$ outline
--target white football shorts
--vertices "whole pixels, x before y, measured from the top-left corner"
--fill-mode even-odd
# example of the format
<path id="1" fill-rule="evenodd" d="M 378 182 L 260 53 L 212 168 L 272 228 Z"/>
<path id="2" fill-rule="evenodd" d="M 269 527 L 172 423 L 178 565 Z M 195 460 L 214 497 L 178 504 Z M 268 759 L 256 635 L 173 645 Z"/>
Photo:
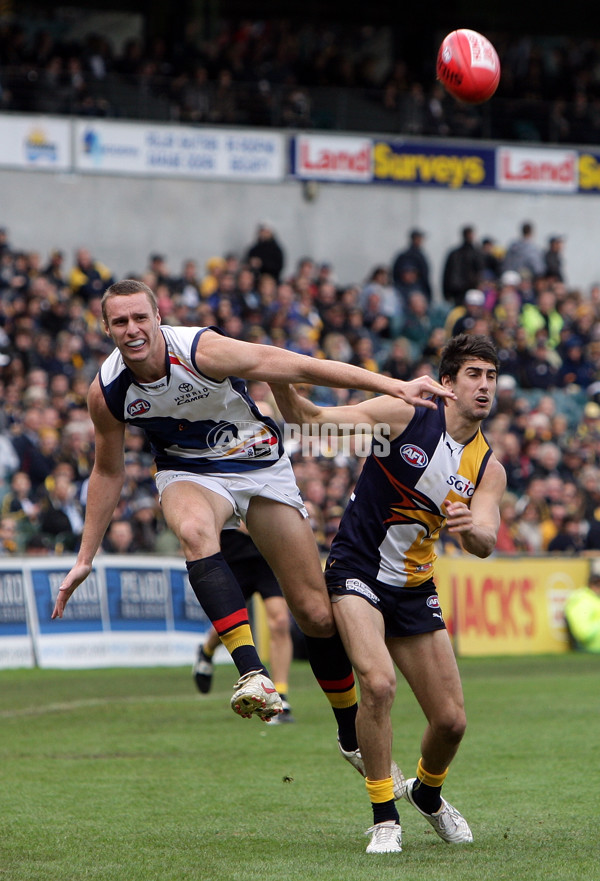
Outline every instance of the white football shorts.
<path id="1" fill-rule="evenodd" d="M 197 474 L 183 471 L 163 470 L 156 473 L 155 481 L 160 499 L 165 488 L 172 483 L 178 481 L 189 481 L 200 485 L 216 493 L 230 501 L 235 513 L 224 523 L 224 528 L 233 528 L 239 526 L 241 520 L 245 522 L 249 504 L 254 495 L 280 502 L 295 508 L 307 519 L 308 514 L 297 486 L 289 457 L 284 454 L 281 458 L 269 466 L 241 473 Z"/>

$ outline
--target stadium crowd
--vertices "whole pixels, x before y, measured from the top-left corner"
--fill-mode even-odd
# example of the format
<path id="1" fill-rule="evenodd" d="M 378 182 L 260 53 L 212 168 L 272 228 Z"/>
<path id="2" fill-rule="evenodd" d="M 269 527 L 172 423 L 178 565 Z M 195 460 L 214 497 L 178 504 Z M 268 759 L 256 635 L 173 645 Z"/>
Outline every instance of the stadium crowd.
<path id="1" fill-rule="evenodd" d="M 435 80 L 436 35 L 430 46 L 412 45 L 391 27 L 288 21 L 218 20 L 208 27 L 198 19 L 183 23 L 179 37 L 131 37 L 116 45 L 97 31 L 73 38 L 69 33 L 69 17 L 61 18 L 60 11 L 51 17 L 5 16 L 0 22 L 0 110 L 72 114 L 92 117 L 143 118 L 199 123 L 289 127 L 333 128 L 340 124 L 341 107 L 353 102 L 352 126 L 358 126 L 363 118 L 366 129 L 445 137 L 485 137 L 586 144 L 600 142 L 600 40 L 591 35 L 586 39 L 487 33 L 497 47 L 502 65 L 502 79 L 494 101 L 483 108 L 464 105 L 452 100 Z"/>
<path id="2" fill-rule="evenodd" d="M 435 376 L 441 349 L 448 337 L 461 331 L 489 334 L 496 343 L 502 364 L 495 406 L 483 429 L 507 472 L 508 490 L 503 502 L 498 554 L 600 551 L 600 283 L 583 292 L 569 286 L 562 263 L 562 238 L 555 235 L 545 248 L 537 244 L 533 225 L 524 222 L 516 239 L 503 245 L 478 238 L 474 227 L 464 227 L 461 241 L 444 256 L 441 294 L 431 277 L 424 230 L 409 230 L 406 244 L 384 265 L 372 267 L 360 284 L 338 285 L 335 267 L 305 257 L 290 269 L 275 230 L 265 221 L 243 254 L 223 253 L 201 262 L 190 257 L 177 272 L 164 254 L 152 254 L 136 276 L 156 290 L 163 323 L 192 326 L 215 325 L 233 337 L 283 347 L 319 358 L 335 358 L 406 380 L 427 372 Z M 86 406 L 87 387 L 113 345 L 103 331 L 100 304 L 103 291 L 113 280 L 112 271 L 87 249 L 79 248 L 69 263 L 59 249 L 46 256 L 14 247 L 5 228 L 0 239 L 0 554 L 67 552 L 77 547 L 83 523 L 87 482 L 93 459 L 93 432 Z M 106 552 L 178 553 L 177 544 L 162 520 L 152 478 L 152 458 L 140 431 L 129 427 L 126 434 L 126 486 L 103 545 Z M 288 447 L 320 548 L 325 554 L 364 460 L 350 450 L 312 444 L 308 458 L 293 439 Z M 362 392 L 316 388 L 307 390 L 319 403 L 335 404 L 358 400 Z M 278 414 L 268 385 L 252 382 L 248 390 L 258 403 Z M 447 535 L 442 538 L 446 553 L 460 552 Z"/>

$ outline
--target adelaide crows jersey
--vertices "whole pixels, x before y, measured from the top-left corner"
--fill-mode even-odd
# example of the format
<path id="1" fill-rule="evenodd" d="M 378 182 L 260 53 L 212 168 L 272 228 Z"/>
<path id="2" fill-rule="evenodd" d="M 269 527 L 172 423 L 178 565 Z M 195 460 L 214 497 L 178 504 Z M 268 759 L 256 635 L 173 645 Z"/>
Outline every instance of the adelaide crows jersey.
<path id="1" fill-rule="evenodd" d="M 446 432 L 444 405 L 440 400 L 437 410 L 417 408 L 411 421 L 403 433 L 392 441 L 387 456 L 379 456 L 373 450 L 366 460 L 330 550 L 326 570 L 334 575 L 337 570 L 371 578 L 392 586 L 415 587 L 432 577 L 433 564 L 436 558 L 434 544 L 445 521 L 441 506 L 446 500 L 468 504 L 482 476 L 492 451 L 480 429 L 465 446 L 455 442 Z"/>
<path id="2" fill-rule="evenodd" d="M 195 356 L 202 334 L 208 329 L 220 332 L 215 328 L 174 327 L 163 325 L 160 329 L 166 342 L 165 377 L 157 382 L 146 384 L 137 382 L 118 349 L 114 350 L 101 367 L 99 374 L 100 385 L 108 408 L 117 420 L 141 427 L 148 437 L 158 470 L 179 470 L 197 473 L 235 473 L 268 466 L 283 456 L 283 446 L 279 429 L 273 420 L 262 415 L 247 391 L 244 380 L 230 376 L 220 381 L 203 375 L 195 365 Z"/>

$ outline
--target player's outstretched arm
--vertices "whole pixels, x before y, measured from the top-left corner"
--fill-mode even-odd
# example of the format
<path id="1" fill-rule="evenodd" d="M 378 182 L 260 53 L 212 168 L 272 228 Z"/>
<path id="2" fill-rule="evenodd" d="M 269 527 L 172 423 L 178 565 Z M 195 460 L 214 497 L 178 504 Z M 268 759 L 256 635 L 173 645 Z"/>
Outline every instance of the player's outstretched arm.
<path id="1" fill-rule="evenodd" d="M 287 423 L 300 426 L 304 433 L 311 433 L 313 425 L 337 426 L 341 433 L 353 433 L 356 428 L 362 433 L 366 427 L 385 426 L 385 435 L 393 438 L 403 431 L 414 414 L 414 408 L 398 398 L 383 395 L 355 404 L 330 407 L 320 407 L 305 397 L 301 396 L 295 388 L 289 384 L 271 383 L 271 387 L 281 413 Z"/>
<path id="2" fill-rule="evenodd" d="M 337 361 L 314 358 L 291 352 L 272 346 L 247 343 L 220 336 L 208 330 L 202 337 L 196 355 L 196 365 L 204 374 L 223 380 L 226 376 L 235 375 L 251 380 L 260 380 L 270 383 L 306 383 L 331 387 L 352 388 L 388 395 L 398 398 L 413 406 L 422 406 L 434 409 L 437 405 L 432 397 L 455 398 L 454 392 L 427 376 L 405 382 L 352 365 Z"/>
<path id="3" fill-rule="evenodd" d="M 119 500 L 124 478 L 124 425 L 113 417 L 107 408 L 97 377 L 92 384 L 88 397 L 88 408 L 95 427 L 95 459 L 89 482 L 84 526 L 80 547 L 75 564 L 65 578 L 60 587 L 51 619 L 62 618 L 66 604 L 74 591 L 85 579 L 91 571 L 94 558 Z"/>

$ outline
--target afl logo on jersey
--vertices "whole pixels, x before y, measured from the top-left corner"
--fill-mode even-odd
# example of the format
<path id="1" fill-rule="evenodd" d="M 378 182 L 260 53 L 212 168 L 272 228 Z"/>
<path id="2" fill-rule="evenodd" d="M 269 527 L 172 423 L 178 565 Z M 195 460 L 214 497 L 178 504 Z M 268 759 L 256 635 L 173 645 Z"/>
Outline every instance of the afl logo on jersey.
<path id="1" fill-rule="evenodd" d="M 426 603 L 429 608 L 438 609 L 440 608 L 439 600 L 437 595 L 432 595 L 427 598 Z"/>
<path id="2" fill-rule="evenodd" d="M 425 468 L 428 464 L 428 458 L 426 453 L 419 447 L 413 444 L 406 444 L 401 447 L 400 452 L 401 457 L 410 465 L 419 468 Z"/>
<path id="3" fill-rule="evenodd" d="M 137 399 L 128 405 L 127 410 L 129 416 L 138 416 L 146 413 L 150 410 L 151 406 L 149 402 L 143 399 Z"/>

